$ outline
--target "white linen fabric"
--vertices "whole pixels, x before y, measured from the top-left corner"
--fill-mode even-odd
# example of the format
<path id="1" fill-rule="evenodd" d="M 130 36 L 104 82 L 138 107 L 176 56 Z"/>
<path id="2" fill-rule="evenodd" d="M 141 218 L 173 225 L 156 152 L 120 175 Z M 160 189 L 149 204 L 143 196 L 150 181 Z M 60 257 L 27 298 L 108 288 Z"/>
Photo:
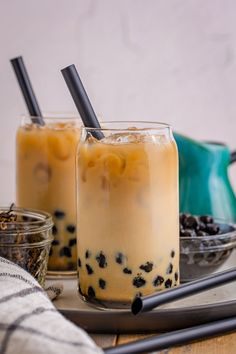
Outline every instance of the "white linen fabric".
<path id="1" fill-rule="evenodd" d="M 5 259 L 0 257 L 0 354 L 39 354 L 43 353 L 52 354 L 62 354 L 66 353 L 75 354 L 102 354 L 103 352 L 92 340 L 87 333 L 63 317 L 56 309 L 50 300 L 47 294 L 34 278 L 22 268 Z"/>

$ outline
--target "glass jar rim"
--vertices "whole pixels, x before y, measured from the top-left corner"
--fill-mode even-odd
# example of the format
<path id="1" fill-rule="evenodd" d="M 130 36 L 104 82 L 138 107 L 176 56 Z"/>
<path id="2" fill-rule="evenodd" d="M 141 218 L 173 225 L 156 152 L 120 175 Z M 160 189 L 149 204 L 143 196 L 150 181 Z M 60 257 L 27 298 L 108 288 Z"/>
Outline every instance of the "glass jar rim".
<path id="1" fill-rule="evenodd" d="M 172 129 L 171 125 L 167 123 L 161 122 L 150 121 L 136 120 L 122 120 L 120 121 L 101 121 L 100 123 L 101 127 L 97 128 L 93 127 L 86 127 L 82 125 L 81 129 L 85 131 L 95 132 L 96 131 L 128 131 L 131 133 L 136 133 L 140 131 L 144 131 L 163 130 L 168 130 Z M 131 124 L 131 126 L 124 127 L 120 126 L 123 124 Z M 134 125 L 144 125 L 141 127 L 137 127 Z M 110 126 L 106 127 L 106 125 L 111 125 L 111 128 Z M 118 125 L 115 128 L 114 125 Z"/>
<path id="2" fill-rule="evenodd" d="M 60 111 L 48 110 L 47 111 L 43 111 L 41 116 L 44 117 L 51 117 L 51 118 L 63 116 L 62 117 L 72 116 L 70 117 L 76 117 L 80 118 L 80 117 L 79 113 L 75 110 L 76 111 L 68 111 L 64 110 Z M 27 113 L 22 113 L 21 116 L 30 117 L 28 118 L 32 117 Z"/>
<path id="3" fill-rule="evenodd" d="M 42 241 L 35 242 L 29 243 L 31 242 L 19 243 L 5 243 L 0 241 L 0 247 L 11 248 L 18 248 L 16 249 L 22 248 L 20 249 L 25 248 L 30 249 L 28 248 L 42 247 L 48 244 L 51 244 L 52 240 L 53 242 L 53 238 L 51 235 L 49 238 L 41 240 Z"/>
<path id="4" fill-rule="evenodd" d="M 47 231 L 52 229 L 53 223 L 51 214 L 44 211 L 24 208 L 14 207 L 11 210 L 7 207 L 0 207 L 0 212 L 7 212 L 11 211 L 17 215 L 28 218 L 32 217 L 33 220 L 9 221 L 6 222 L 8 228 L 3 228 L 4 221 L 0 221 L 0 237 L 8 236 L 17 237 L 20 235 L 18 234 L 25 235 L 30 235 Z M 2 242 L 2 238 L 0 241 L 0 246 L 21 247 L 31 247 L 43 245 L 52 241 L 54 237 L 49 233 L 47 238 L 43 239 L 39 241 L 30 243 L 30 242 L 21 243 L 9 242 Z M 25 225 L 29 228 L 24 229 L 21 228 L 17 231 L 17 226 L 19 227 Z M 11 229 L 11 226 L 14 226 L 14 229 Z"/>
<path id="5" fill-rule="evenodd" d="M 45 113 L 44 111 L 41 117 L 42 118 L 45 120 L 68 120 L 78 120 L 82 124 L 81 118 L 77 112 L 70 111 L 66 112 L 68 111 L 46 111 Z M 20 114 L 21 120 L 26 120 L 26 119 L 30 121 L 35 118 L 37 119 L 39 117 L 35 116 L 31 116 L 27 114 Z"/>

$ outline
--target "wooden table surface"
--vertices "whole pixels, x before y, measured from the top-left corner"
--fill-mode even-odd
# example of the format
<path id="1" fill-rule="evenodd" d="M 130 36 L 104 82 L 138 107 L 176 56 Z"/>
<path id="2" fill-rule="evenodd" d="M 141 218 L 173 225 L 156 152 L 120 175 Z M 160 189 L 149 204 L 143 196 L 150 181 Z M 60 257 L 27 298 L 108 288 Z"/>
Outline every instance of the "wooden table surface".
<path id="1" fill-rule="evenodd" d="M 196 342 L 175 348 L 171 348 L 157 352 L 162 354 L 236 354 L 236 332 L 234 333 L 220 336 L 206 340 Z M 148 337 L 148 335 L 106 335 L 90 334 L 90 335 L 98 345 L 104 348 L 107 347 L 125 343 Z M 152 352 L 152 353 L 158 353 L 156 352 Z"/>

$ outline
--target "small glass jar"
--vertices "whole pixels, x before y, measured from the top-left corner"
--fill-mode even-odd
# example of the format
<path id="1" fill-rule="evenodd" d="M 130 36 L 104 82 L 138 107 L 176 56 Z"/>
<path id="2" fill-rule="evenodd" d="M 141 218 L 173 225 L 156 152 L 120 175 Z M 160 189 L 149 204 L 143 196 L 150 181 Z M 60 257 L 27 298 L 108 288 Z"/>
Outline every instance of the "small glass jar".
<path id="1" fill-rule="evenodd" d="M 98 307 L 107 308 L 120 308 L 129 307 L 133 299 L 137 296 L 143 296 L 175 286 L 179 285 L 179 220 L 178 197 L 178 156 L 177 149 L 170 126 L 161 123 L 133 122 L 109 122 L 102 124 L 102 129 L 83 128 L 78 148 L 77 165 L 77 175 L 78 195 L 77 216 L 79 224 L 79 236 L 77 240 L 78 256 L 79 292 L 84 300 Z M 100 141 L 95 137 L 103 137 Z"/>
<path id="2" fill-rule="evenodd" d="M 49 274 L 56 275 L 69 275 L 76 274 L 77 264 L 76 239 L 76 197 L 75 174 L 75 164 L 76 150 L 80 135 L 80 120 L 78 116 L 62 115 L 53 114 L 53 116 L 44 115 L 43 119 L 46 125 L 42 126 L 33 124 L 30 117 L 23 117 L 21 125 L 17 131 L 16 144 L 16 196 L 17 206 L 27 208 L 31 208 L 48 212 L 53 216 L 53 234 L 54 238 L 50 254 L 48 268 Z"/>
<path id="3" fill-rule="evenodd" d="M 18 208 L 8 208 L 0 207 L 0 256 L 9 260 L 17 264 L 31 274 L 39 283 L 42 287 L 44 284 L 48 262 L 49 253 L 51 245 L 53 239 L 52 234 L 52 228 L 53 224 L 51 215 L 45 212 L 38 211 Z"/>

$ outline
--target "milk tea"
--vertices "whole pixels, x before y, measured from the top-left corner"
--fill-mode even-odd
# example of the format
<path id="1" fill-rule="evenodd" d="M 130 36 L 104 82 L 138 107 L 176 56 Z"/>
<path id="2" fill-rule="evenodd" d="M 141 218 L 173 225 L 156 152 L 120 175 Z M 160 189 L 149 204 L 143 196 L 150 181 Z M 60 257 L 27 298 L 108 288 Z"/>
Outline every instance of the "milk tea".
<path id="1" fill-rule="evenodd" d="M 79 224 L 78 243 L 78 259 L 79 289 L 80 293 L 85 300 L 103 307 L 122 307 L 130 304 L 134 297 L 148 294 L 175 286 L 179 284 L 179 253 L 178 188 L 178 157 L 176 145 L 169 127 L 160 125 L 155 129 L 155 123 L 152 129 L 143 129 L 133 128 L 122 131 L 104 131 L 104 138 L 100 140 L 95 139 L 88 130 L 84 133 L 79 146 L 77 161 L 78 204 L 78 220 Z"/>
<path id="2" fill-rule="evenodd" d="M 76 149 L 80 134 L 80 129 L 76 119 L 70 120 L 56 121 L 52 119 L 46 119 L 46 126 L 39 126 L 35 124 L 25 124 L 18 128 L 16 146 L 16 168 L 17 174 L 16 178 L 17 202 L 18 206 L 23 207 L 44 210 L 52 214 L 54 223 L 53 232 L 54 238 L 49 259 L 48 269 L 52 271 L 69 271 L 76 270 L 77 259 L 76 244 L 76 197 L 75 174 L 75 163 Z"/>

